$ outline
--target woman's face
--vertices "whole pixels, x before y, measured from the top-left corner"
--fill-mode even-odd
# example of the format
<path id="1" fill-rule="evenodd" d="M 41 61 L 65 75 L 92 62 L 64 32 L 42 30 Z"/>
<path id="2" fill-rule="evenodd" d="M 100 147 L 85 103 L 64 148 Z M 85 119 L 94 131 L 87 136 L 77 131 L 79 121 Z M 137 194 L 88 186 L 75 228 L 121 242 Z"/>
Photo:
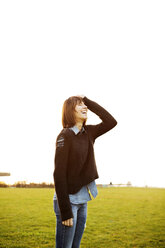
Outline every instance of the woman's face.
<path id="1" fill-rule="evenodd" d="M 77 122 L 84 122 L 87 118 L 87 109 L 88 111 L 86 104 L 85 106 L 84 102 L 80 102 L 79 104 L 78 102 L 75 108 L 76 123 Z"/>

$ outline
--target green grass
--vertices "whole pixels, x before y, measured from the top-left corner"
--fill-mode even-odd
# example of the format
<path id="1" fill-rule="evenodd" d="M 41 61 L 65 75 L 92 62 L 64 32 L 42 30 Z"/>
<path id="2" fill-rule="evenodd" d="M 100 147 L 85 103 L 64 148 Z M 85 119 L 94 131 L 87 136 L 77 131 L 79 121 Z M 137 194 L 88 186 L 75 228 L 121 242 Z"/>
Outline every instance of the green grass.
<path id="1" fill-rule="evenodd" d="M 88 214 L 86 227 L 81 244 L 81 248 L 139 248 L 152 248 L 165 247 L 165 189 L 137 188 L 98 188 L 99 194 L 96 199 L 88 203 Z M 54 189 L 22 189 L 8 188 L 4 189 L 0 188 L 0 248 L 51 248 L 55 247 L 55 217 L 53 209 L 53 199 Z"/>

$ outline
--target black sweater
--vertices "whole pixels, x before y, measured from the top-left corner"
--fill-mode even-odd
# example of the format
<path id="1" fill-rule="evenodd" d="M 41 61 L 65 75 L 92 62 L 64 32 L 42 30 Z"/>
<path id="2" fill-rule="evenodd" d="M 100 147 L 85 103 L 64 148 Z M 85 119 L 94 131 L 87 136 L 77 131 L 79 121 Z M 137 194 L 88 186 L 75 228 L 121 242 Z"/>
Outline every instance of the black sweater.
<path id="1" fill-rule="evenodd" d="M 60 133 L 57 138 L 56 142 L 55 163 L 55 167 L 53 175 L 54 177 L 55 188 L 61 214 L 62 221 L 66 220 L 73 217 L 71 206 L 69 199 L 69 194 L 74 194 L 78 192 L 81 188 L 81 187 L 86 185 L 98 178 L 98 174 L 95 161 L 94 150 L 93 145 L 97 137 L 103 134 L 111 129 L 116 126 L 117 122 L 106 110 L 95 102 L 92 101 L 85 97 L 84 96 L 83 100 L 88 109 L 95 113 L 101 118 L 102 122 L 96 125 L 84 125 L 85 131 L 86 132 L 75 135 L 73 131 L 68 128 L 64 128 Z"/>

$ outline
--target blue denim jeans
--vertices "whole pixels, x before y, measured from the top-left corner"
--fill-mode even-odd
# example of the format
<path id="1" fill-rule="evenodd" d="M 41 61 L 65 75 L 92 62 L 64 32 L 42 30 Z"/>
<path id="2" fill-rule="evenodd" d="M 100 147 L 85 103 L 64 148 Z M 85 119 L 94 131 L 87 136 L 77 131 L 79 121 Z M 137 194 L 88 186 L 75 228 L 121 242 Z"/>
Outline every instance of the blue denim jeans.
<path id="1" fill-rule="evenodd" d="M 54 200 L 54 211 L 56 215 L 56 248 L 79 248 L 80 246 L 81 239 L 84 231 L 87 215 L 87 203 L 79 204 L 72 204 L 71 202 L 73 217 L 73 226 L 71 227 L 66 226 L 62 224 L 61 215 L 60 217 L 60 212 L 57 200 Z"/>

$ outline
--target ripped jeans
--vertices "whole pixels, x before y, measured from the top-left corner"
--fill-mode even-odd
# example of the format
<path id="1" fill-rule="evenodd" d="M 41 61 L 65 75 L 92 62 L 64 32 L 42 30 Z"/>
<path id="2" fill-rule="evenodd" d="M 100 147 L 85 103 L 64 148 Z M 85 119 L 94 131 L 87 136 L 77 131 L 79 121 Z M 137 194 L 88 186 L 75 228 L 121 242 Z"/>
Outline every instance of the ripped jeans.
<path id="1" fill-rule="evenodd" d="M 56 215 L 56 248 L 79 248 L 83 233 L 84 232 L 87 215 L 87 203 L 79 204 L 75 204 L 71 203 L 73 216 L 73 226 L 71 227 L 63 225 L 62 222 L 59 209 L 58 202 L 59 201 L 55 200 L 53 202 L 54 207 L 54 211 Z"/>

